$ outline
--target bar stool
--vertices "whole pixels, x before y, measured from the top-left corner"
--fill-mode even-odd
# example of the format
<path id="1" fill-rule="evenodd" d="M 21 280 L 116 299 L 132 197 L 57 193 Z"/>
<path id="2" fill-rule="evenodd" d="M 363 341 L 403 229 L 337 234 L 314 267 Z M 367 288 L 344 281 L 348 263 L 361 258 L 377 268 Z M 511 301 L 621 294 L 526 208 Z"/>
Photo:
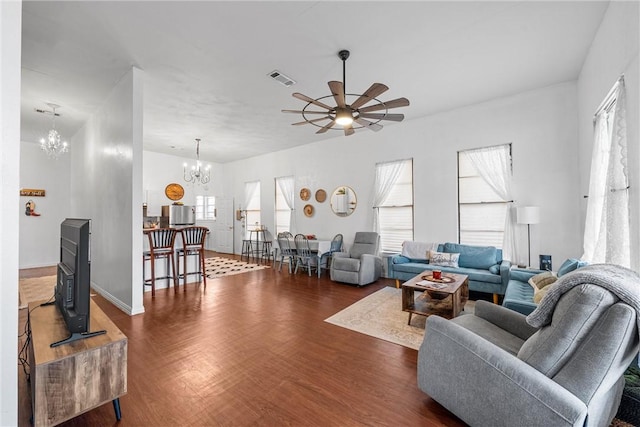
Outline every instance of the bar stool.
<path id="1" fill-rule="evenodd" d="M 250 239 L 244 239 L 242 240 L 241 261 L 244 259 L 245 255 L 246 257 L 248 262 L 252 254 L 252 243 Z"/>
<path id="2" fill-rule="evenodd" d="M 204 248 L 206 236 L 209 231 L 208 228 L 200 226 L 184 227 L 181 232 L 183 247 L 176 250 L 178 279 L 182 278 L 186 290 L 187 276 L 195 274 L 200 275 L 206 289 L 205 257 Z M 187 256 L 198 256 L 198 262 L 199 270 L 192 272 L 187 272 Z M 184 272 L 180 274 L 180 258 L 183 257 Z"/>
<path id="3" fill-rule="evenodd" d="M 152 286 L 152 296 L 155 296 L 155 280 L 169 279 L 173 279 L 175 292 L 177 292 L 177 279 L 174 255 L 174 250 L 175 238 L 178 230 L 170 228 L 157 228 L 159 229 L 146 230 L 145 233 L 148 237 L 150 250 L 143 252 L 143 276 L 144 286 Z M 166 269 L 165 270 L 166 276 L 160 277 L 155 277 L 155 265 L 157 259 L 165 259 L 166 263 Z M 145 262 L 150 260 L 151 278 L 147 280 L 144 272 Z M 170 287 L 169 281 L 167 286 Z"/>

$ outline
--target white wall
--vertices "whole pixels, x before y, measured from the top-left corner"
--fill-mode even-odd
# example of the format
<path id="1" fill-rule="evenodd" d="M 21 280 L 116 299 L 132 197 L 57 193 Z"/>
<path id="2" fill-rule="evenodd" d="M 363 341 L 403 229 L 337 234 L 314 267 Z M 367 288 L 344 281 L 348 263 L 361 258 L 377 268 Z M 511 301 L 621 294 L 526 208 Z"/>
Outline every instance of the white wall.
<path id="1" fill-rule="evenodd" d="M 17 390 L 17 362 L 18 300 L 19 233 L 18 229 L 20 205 L 19 197 L 20 131 L 21 40 L 21 20 L 22 2 L 18 1 L 0 1 L 0 50 L 2 57 L 0 64 L 0 128 L 1 135 L 0 144 L 0 237 L 0 273 L 1 277 L 0 298 L 2 306 L 0 313 L 0 386 L 0 426 L 17 426 L 18 395 Z"/>
<path id="2" fill-rule="evenodd" d="M 244 200 L 244 182 L 258 180 L 262 183 L 262 222 L 273 230 L 274 194 L 274 177 L 292 175 L 296 176 L 296 195 L 303 186 L 315 190 L 322 188 L 330 194 L 337 186 L 348 185 L 354 189 L 358 198 L 357 208 L 351 216 L 343 218 L 333 215 L 328 201 L 321 204 L 314 200 L 310 201 L 317 211 L 312 218 L 306 218 L 301 210 L 305 203 L 296 196 L 296 213 L 297 231 L 327 239 L 341 232 L 350 243 L 355 231 L 372 229 L 372 191 L 375 163 L 389 160 L 414 158 L 415 226 L 415 241 L 457 241 L 457 150 L 507 143 L 512 143 L 515 199 L 517 205 L 536 205 L 541 207 L 541 224 L 532 226 L 532 259 L 537 266 L 537 254 L 551 254 L 556 268 L 565 258 L 580 256 L 582 235 L 575 220 L 579 214 L 581 197 L 578 184 L 576 101 L 576 84 L 570 82 L 390 126 L 377 133 L 361 131 L 350 137 L 338 136 L 333 139 L 228 164 L 236 200 Z M 519 226 L 522 253 L 526 258 L 526 227 Z M 236 229 L 236 243 L 241 239 L 241 229 Z"/>
<path id="3" fill-rule="evenodd" d="M 71 157 L 68 153 L 56 159 L 49 158 L 40 148 L 38 144 L 23 141 L 20 146 L 20 188 L 42 189 L 46 190 L 45 197 L 21 196 L 20 201 L 22 207 L 31 199 L 36 205 L 36 212 L 41 216 L 27 216 L 22 208 L 19 218 L 20 226 L 20 269 L 56 265 L 59 260 L 59 252 L 60 224 L 66 217 L 72 217 L 70 187 L 70 181 Z M 44 128 L 43 133 L 49 130 Z"/>
<path id="4" fill-rule="evenodd" d="M 132 314 L 143 312 L 142 299 L 142 236 L 140 232 L 142 217 L 142 72 L 134 67 L 116 85 L 100 109 L 92 115 L 83 128 L 71 139 L 71 168 L 72 209 L 75 216 L 92 219 L 92 286 L 125 312 Z"/>
<path id="5" fill-rule="evenodd" d="M 636 271 L 640 270 L 640 165 L 639 109 L 640 79 L 638 56 L 640 35 L 640 2 L 621 2 L 615 1 L 610 3 L 582 68 L 578 82 L 579 142 L 580 182 L 581 194 L 588 194 L 590 168 L 593 143 L 593 128 L 592 119 L 598 107 L 620 76 L 624 73 L 625 79 L 627 102 L 628 169 L 630 185 L 630 204 L 632 268 Z M 581 233 L 583 234 L 586 205 L 585 201 L 580 217 Z"/>
<path id="6" fill-rule="evenodd" d="M 147 211 L 149 216 L 161 216 L 161 206 L 173 203 L 164 193 L 166 186 L 171 183 L 178 183 L 183 186 L 185 193 L 181 201 L 186 205 L 195 205 L 196 195 L 207 195 L 222 196 L 224 192 L 222 165 L 214 163 L 204 163 L 211 165 L 211 181 L 206 185 L 187 184 L 183 178 L 183 165 L 186 161 L 189 166 L 195 162 L 195 147 L 192 157 L 181 157 L 147 151 L 143 152 L 143 201 L 146 200 L 148 205 Z"/>

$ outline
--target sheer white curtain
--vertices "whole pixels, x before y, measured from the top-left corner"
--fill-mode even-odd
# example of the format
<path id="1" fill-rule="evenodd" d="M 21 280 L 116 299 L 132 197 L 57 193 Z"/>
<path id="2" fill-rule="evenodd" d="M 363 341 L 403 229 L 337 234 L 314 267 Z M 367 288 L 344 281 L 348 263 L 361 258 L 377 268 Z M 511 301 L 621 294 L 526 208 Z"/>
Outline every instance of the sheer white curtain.
<path id="1" fill-rule="evenodd" d="M 515 219 L 512 210 L 512 191 L 511 187 L 512 177 L 510 144 L 481 148 L 472 150 L 464 151 L 476 169 L 478 173 L 493 190 L 505 201 L 509 201 L 506 213 L 502 248 L 503 254 L 503 258 L 509 260 L 516 262 L 518 258 L 517 250 L 515 242 Z"/>
<path id="2" fill-rule="evenodd" d="M 278 185 L 282 193 L 286 203 L 290 210 L 290 222 L 289 231 L 293 234 L 295 234 L 296 227 L 295 220 L 295 210 L 294 206 L 295 196 L 295 181 L 293 176 L 289 176 L 285 177 L 277 178 Z"/>
<path id="3" fill-rule="evenodd" d="M 244 204 L 246 210 L 249 206 L 259 187 L 260 183 L 259 181 L 254 181 L 252 182 L 246 182 L 245 185 L 245 197 Z"/>
<path id="4" fill-rule="evenodd" d="M 379 207 L 384 203 L 390 192 L 400 176 L 405 160 L 399 160 L 399 161 L 395 161 L 376 164 L 376 168 L 374 184 L 373 203 L 372 203 L 374 211 L 373 220 L 373 231 L 380 233 L 379 214 Z"/>
<path id="5" fill-rule="evenodd" d="M 630 267 L 630 230 L 627 164 L 626 101 L 624 80 L 621 78 L 617 83 L 604 107 L 596 114 L 594 128 L 594 141 L 584 238 L 584 250 L 583 259 L 592 263 L 611 263 Z M 606 107 L 615 101 L 613 109 Z"/>

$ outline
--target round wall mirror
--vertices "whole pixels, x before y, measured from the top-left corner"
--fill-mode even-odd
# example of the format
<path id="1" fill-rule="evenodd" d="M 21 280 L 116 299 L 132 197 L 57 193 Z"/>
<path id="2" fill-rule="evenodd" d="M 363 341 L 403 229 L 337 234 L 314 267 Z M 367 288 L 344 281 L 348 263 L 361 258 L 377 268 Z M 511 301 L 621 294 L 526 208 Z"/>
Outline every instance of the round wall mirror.
<path id="1" fill-rule="evenodd" d="M 331 206 L 332 210 L 336 215 L 341 216 L 348 216 L 352 214 L 356 208 L 357 204 L 357 200 L 356 195 L 353 189 L 347 186 L 338 186 L 333 192 L 331 198 Z"/>

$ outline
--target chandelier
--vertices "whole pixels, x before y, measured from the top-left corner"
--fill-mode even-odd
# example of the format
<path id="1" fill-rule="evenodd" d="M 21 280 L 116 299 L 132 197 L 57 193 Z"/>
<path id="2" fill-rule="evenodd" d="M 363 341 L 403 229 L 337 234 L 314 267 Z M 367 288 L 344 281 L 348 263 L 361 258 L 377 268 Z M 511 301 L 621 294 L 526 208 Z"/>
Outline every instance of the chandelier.
<path id="1" fill-rule="evenodd" d="M 52 114 L 52 129 L 49 130 L 47 138 L 40 138 L 40 148 L 50 157 L 56 159 L 62 154 L 68 152 L 68 143 L 65 141 L 61 141 L 61 137 L 55 128 L 55 117 L 58 115 L 55 110 L 61 106 L 55 104 L 47 103 L 48 106 L 52 108 L 52 112 L 40 110 L 35 110 L 47 114 Z"/>
<path id="2" fill-rule="evenodd" d="M 186 162 L 183 166 L 184 180 L 189 183 L 196 183 L 207 184 L 210 180 L 210 165 L 203 169 L 199 157 L 199 147 L 201 139 L 196 138 L 196 164 L 189 169 L 188 170 Z"/>

